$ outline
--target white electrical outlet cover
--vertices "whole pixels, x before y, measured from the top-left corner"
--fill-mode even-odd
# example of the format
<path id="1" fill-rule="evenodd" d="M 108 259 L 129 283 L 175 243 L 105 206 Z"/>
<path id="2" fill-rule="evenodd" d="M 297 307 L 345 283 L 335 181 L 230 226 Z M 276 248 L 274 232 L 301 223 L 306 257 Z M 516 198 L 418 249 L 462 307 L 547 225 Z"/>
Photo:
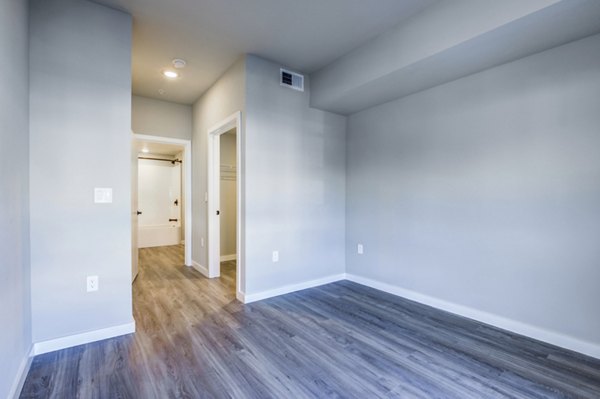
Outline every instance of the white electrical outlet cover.
<path id="1" fill-rule="evenodd" d="M 87 292 L 99 291 L 99 281 L 98 276 L 88 276 L 87 279 Z"/>
<path id="2" fill-rule="evenodd" d="M 274 262 L 278 262 L 279 260 L 279 252 L 277 251 L 273 251 L 272 256 L 272 261 Z"/>

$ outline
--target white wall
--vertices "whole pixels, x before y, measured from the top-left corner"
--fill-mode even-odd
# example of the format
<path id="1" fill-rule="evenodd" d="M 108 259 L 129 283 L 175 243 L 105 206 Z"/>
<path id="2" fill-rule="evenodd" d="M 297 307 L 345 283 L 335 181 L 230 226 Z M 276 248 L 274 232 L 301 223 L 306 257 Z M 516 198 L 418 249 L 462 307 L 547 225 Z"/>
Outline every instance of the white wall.
<path id="1" fill-rule="evenodd" d="M 131 204 L 130 199 L 131 91 L 131 18 L 127 14 L 83 0 L 33 0 L 31 4 L 30 81 L 30 161 L 31 269 L 33 340 L 38 342 L 99 329 L 125 325 L 132 322 L 131 283 Z M 113 191 L 113 204 L 94 204 L 93 187 L 111 187 Z M 98 275 L 100 291 L 86 294 L 86 279 L 87 275 Z"/>
<path id="2" fill-rule="evenodd" d="M 181 168 L 179 163 L 174 164 L 164 161 L 147 160 L 141 159 L 138 162 L 138 209 L 143 212 L 138 218 L 139 226 L 164 225 L 170 224 L 169 219 L 180 219 L 180 207 L 173 204 L 175 200 L 181 201 Z"/>
<path id="3" fill-rule="evenodd" d="M 246 61 L 246 129 L 243 143 L 245 156 L 246 294 L 250 295 L 291 284 L 295 284 L 344 273 L 345 191 L 345 140 L 346 118 L 309 107 L 310 81 L 305 82 L 306 92 L 302 93 L 279 85 L 279 65 L 254 56 L 247 56 Z M 279 250 L 280 262 L 272 263 L 272 250 Z"/>
<path id="4" fill-rule="evenodd" d="M 600 235 L 600 133 L 600 36 L 593 36 L 352 115 L 349 120 L 347 163 L 347 272 L 401 288 L 417 294 L 492 315 L 491 320 L 502 318 L 555 338 L 557 344 L 593 344 L 600 356 L 600 289 L 600 247 L 597 242 Z M 356 244 L 365 244 L 365 255 L 356 255 Z"/>
<path id="5" fill-rule="evenodd" d="M 134 95 L 132 98 L 132 129 L 134 133 L 190 140 L 192 136 L 192 105 L 178 104 Z"/>
<path id="6" fill-rule="evenodd" d="M 237 207 L 236 156 L 236 134 L 229 132 L 220 136 L 220 161 L 221 165 L 234 167 L 227 171 L 221 169 L 220 192 L 220 252 L 221 256 L 236 255 L 236 229 Z"/>
<path id="7" fill-rule="evenodd" d="M 242 111 L 242 125 L 244 124 L 245 112 L 245 59 L 242 58 L 229 68 L 215 83 L 193 106 L 193 126 L 192 149 L 193 156 L 192 173 L 193 182 L 192 195 L 192 207 L 194 217 L 192 223 L 192 257 L 195 262 L 208 268 L 207 253 L 207 204 L 204 200 L 207 189 L 207 155 L 208 129 L 237 111 Z M 201 239 L 205 240 L 205 245 L 201 246 Z"/>
<path id="8" fill-rule="evenodd" d="M 0 2 L 0 75 L 2 79 L 2 89 L 0 93 L 0 301 L 0 378 L 0 397 L 5 398 L 10 396 L 28 355 L 31 343 L 29 237 L 29 221 L 28 108 L 28 18 L 27 1 L 9 0 Z"/>

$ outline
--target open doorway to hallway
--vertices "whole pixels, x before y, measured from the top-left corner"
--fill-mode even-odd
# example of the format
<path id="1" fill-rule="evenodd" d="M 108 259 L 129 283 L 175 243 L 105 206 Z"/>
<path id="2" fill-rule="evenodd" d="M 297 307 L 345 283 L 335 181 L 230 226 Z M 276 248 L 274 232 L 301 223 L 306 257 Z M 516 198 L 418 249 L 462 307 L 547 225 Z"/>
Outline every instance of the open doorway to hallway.
<path id="1" fill-rule="evenodd" d="M 180 248 L 185 265 L 191 265 L 191 143 L 187 140 L 174 139 L 134 134 L 132 151 L 132 281 L 138 274 L 139 249 L 176 246 Z"/>

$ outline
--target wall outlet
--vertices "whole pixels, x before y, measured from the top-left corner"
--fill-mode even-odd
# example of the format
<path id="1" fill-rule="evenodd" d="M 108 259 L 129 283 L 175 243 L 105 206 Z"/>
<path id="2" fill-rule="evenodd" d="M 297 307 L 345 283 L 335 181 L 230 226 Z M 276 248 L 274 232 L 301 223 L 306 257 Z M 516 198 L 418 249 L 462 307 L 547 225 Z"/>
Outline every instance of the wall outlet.
<path id="1" fill-rule="evenodd" d="M 275 250 L 274 252 L 273 250 L 272 256 L 272 260 L 274 263 L 279 261 L 279 251 Z"/>
<path id="2" fill-rule="evenodd" d="M 88 276 L 87 279 L 87 292 L 99 291 L 99 280 L 98 276 Z"/>
<path id="3" fill-rule="evenodd" d="M 357 253 L 361 255 L 364 254 L 364 249 L 363 244 L 360 244 L 360 242 L 357 246 Z"/>
<path id="4" fill-rule="evenodd" d="M 200 239 L 201 243 L 201 247 L 204 247 L 205 243 L 204 245 L 204 237 L 201 237 L 201 241 Z"/>

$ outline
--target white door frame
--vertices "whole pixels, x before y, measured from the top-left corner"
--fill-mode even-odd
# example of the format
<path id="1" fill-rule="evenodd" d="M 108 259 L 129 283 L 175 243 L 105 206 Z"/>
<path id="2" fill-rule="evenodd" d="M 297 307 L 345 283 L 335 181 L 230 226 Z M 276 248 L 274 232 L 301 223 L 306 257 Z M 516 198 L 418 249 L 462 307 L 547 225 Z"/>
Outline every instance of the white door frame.
<path id="1" fill-rule="evenodd" d="M 131 144 L 131 177 L 131 221 L 132 232 L 131 237 L 132 241 L 131 245 L 132 255 L 132 284 L 138 274 L 139 270 L 139 259 L 138 236 L 138 219 L 139 217 L 137 213 L 139 208 L 138 203 L 138 177 L 139 173 L 138 168 L 138 152 L 136 147 L 135 138 L 132 131 Z"/>
<path id="2" fill-rule="evenodd" d="M 184 234 L 185 246 L 185 259 L 184 261 L 186 266 L 192 266 L 192 161 L 191 140 L 180 139 L 158 136 L 133 133 L 133 135 L 135 140 L 139 140 L 147 142 L 166 144 L 174 144 L 183 146 L 184 150 L 183 168 L 182 168 L 184 175 L 184 195 L 185 199 L 184 214 L 185 230 Z"/>
<path id="3" fill-rule="evenodd" d="M 242 284 L 245 270 L 244 260 L 243 223 L 244 218 L 243 185 L 244 172 L 242 155 L 243 133 L 241 125 L 241 111 L 238 111 L 208 129 L 208 190 L 207 194 L 208 208 L 208 278 L 220 277 L 220 225 L 217 211 L 220 207 L 220 135 L 234 128 L 236 129 L 236 163 L 237 167 L 236 182 L 237 207 L 236 230 L 236 295 L 238 299 L 243 298 Z"/>

